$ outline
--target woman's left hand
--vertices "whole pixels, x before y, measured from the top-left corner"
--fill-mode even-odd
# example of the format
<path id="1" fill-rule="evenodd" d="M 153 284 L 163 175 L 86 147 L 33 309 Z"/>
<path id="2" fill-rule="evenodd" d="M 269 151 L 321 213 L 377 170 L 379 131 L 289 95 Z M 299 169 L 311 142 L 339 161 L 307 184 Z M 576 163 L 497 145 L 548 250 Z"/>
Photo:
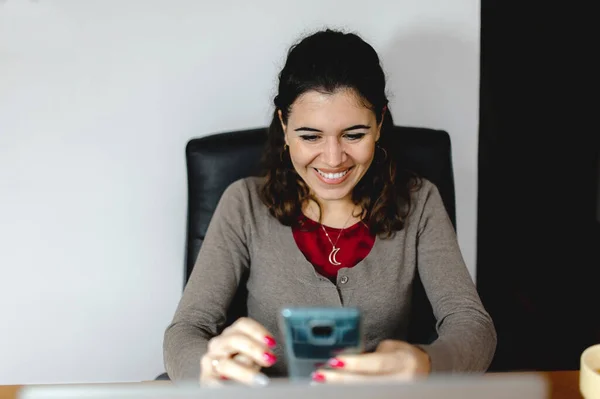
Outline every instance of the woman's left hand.
<path id="1" fill-rule="evenodd" d="M 385 380 L 406 381 L 427 376 L 430 372 L 431 366 L 428 354 L 419 348 L 403 341 L 387 340 L 381 342 L 373 353 L 354 355 L 341 355 L 328 361 L 328 366 L 332 369 L 317 369 L 312 376 L 313 381 L 322 383 L 367 382 L 376 380 L 381 381 Z"/>

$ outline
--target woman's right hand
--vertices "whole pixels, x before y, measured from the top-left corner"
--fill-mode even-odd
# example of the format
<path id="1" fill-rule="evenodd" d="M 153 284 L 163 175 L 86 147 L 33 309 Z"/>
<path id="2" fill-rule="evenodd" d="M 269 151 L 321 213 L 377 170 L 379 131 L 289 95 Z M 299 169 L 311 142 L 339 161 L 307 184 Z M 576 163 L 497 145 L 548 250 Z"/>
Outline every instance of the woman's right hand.
<path id="1" fill-rule="evenodd" d="M 208 342 L 208 350 L 201 360 L 200 384 L 213 384 L 223 380 L 230 380 L 249 385 L 267 385 L 269 381 L 268 377 L 261 372 L 261 367 L 271 367 L 277 360 L 271 349 L 275 347 L 276 343 L 270 332 L 257 322 L 249 318 L 240 318 L 218 336 L 215 337 Z"/>

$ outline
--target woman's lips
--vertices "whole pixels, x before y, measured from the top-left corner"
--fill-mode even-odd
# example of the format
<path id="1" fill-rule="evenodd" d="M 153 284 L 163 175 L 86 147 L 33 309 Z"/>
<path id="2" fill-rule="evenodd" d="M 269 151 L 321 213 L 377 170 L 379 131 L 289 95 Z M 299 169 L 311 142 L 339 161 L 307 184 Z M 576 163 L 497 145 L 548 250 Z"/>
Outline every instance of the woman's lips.
<path id="1" fill-rule="evenodd" d="M 328 185 L 335 185 L 340 184 L 345 181 L 352 172 L 353 167 L 351 167 L 346 169 L 342 172 L 332 173 L 328 173 L 320 172 L 320 170 L 316 168 L 313 168 L 314 171 L 319 180 Z"/>

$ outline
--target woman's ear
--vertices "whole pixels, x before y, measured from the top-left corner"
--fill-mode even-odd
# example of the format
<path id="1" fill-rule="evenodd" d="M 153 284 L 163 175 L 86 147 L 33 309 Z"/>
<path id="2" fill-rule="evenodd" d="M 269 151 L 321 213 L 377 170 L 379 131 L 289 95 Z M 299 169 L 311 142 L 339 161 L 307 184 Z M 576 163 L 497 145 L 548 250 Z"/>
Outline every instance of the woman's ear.
<path id="1" fill-rule="evenodd" d="M 387 106 L 384 106 L 382 112 L 381 120 L 377 128 L 376 138 L 375 140 L 376 142 L 379 141 L 381 132 L 382 125 L 387 111 Z"/>
<path id="2" fill-rule="evenodd" d="M 280 109 L 277 111 L 278 115 L 284 134 L 287 133 L 287 127 L 286 125 L 283 121 L 282 111 Z"/>
<path id="3" fill-rule="evenodd" d="M 282 128 L 284 135 L 284 140 L 286 145 L 289 146 L 287 132 L 287 127 L 285 123 L 283 121 L 282 111 L 279 108 L 278 112 L 278 115 Z"/>

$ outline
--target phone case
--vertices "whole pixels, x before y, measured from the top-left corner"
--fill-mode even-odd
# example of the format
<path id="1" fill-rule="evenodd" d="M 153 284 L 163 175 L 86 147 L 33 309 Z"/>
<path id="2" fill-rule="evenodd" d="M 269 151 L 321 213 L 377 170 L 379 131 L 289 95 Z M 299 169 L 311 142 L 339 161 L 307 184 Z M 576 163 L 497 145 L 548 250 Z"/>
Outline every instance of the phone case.
<path id="1" fill-rule="evenodd" d="M 310 378 L 312 372 L 321 367 L 326 367 L 326 361 L 338 355 L 344 353 L 354 354 L 363 352 L 364 348 L 363 342 L 362 325 L 360 311 L 356 308 L 291 307 L 283 308 L 280 314 L 281 329 L 284 335 L 289 378 L 293 380 Z"/>

